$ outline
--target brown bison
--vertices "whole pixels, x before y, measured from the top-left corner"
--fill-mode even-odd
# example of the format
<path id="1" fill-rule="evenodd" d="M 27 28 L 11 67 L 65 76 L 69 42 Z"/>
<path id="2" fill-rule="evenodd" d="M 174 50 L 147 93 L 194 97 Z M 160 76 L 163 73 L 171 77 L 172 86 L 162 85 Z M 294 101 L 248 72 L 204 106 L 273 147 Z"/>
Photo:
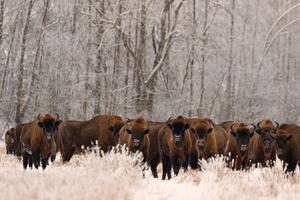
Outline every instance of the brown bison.
<path id="1" fill-rule="evenodd" d="M 255 125 L 251 124 L 252 128 L 247 124 L 241 122 L 237 122 L 229 121 L 228 122 L 224 122 L 220 125 L 227 130 L 229 136 L 225 151 L 225 155 L 228 156 L 228 164 L 231 164 L 233 169 L 237 170 L 244 169 L 249 166 L 248 159 L 248 147 L 250 142 L 250 138 L 254 135 L 255 127 L 256 129 Z M 227 128 L 230 126 L 230 129 Z"/>
<path id="2" fill-rule="evenodd" d="M 268 163 L 271 166 L 273 166 L 276 159 L 275 141 L 272 137 L 272 134 L 274 134 L 279 125 L 275 120 L 274 124 L 271 120 L 263 120 L 259 122 L 258 122 L 256 126 L 256 132 L 252 138 L 250 140 L 249 149 L 249 153 L 248 158 L 251 165 L 254 164 L 257 166 L 258 163 L 262 164 L 263 167 L 266 167 Z"/>
<path id="3" fill-rule="evenodd" d="M 300 162 L 300 127 L 294 124 L 282 124 L 277 130 L 275 134 L 276 135 L 271 136 L 275 139 L 276 152 L 279 159 L 283 161 L 283 168 L 287 167 L 286 168 L 286 172 L 292 172 L 296 169 L 297 163 L 300 165 L 299 160 Z"/>
<path id="4" fill-rule="evenodd" d="M 207 160 L 212 157 L 218 154 L 223 155 L 225 150 L 228 138 L 227 134 L 224 128 L 215 124 L 211 119 L 205 118 L 191 118 L 188 120 L 190 125 L 189 131 L 191 136 L 192 143 L 192 147 L 190 161 L 190 165 L 192 169 L 198 168 L 198 159 L 202 160 L 203 159 Z"/>
<path id="5" fill-rule="evenodd" d="M 16 152 L 15 149 L 14 139 L 15 135 L 15 128 L 12 128 L 8 130 L 5 134 L 6 151 L 7 154 L 10 154 L 15 155 Z"/>
<path id="6" fill-rule="evenodd" d="M 162 179 L 164 180 L 167 174 L 169 180 L 171 177 L 171 169 L 173 166 L 174 175 L 178 175 L 180 169 L 182 166 L 186 172 L 189 162 L 189 158 L 191 151 L 191 139 L 189 131 L 187 129 L 190 127 L 187 119 L 181 116 L 177 116 L 179 117 L 169 119 L 166 125 L 161 128 L 158 136 L 159 140 L 159 149 L 163 167 L 163 172 Z"/>
<path id="7" fill-rule="evenodd" d="M 147 162 L 150 166 L 152 174 L 155 178 L 158 178 L 157 169 L 157 167 L 160 162 L 160 158 L 158 142 L 158 136 L 159 130 L 167 123 L 163 122 L 158 122 L 148 121 L 149 126 L 149 130 L 150 130 L 148 134 L 150 144 L 149 147 L 149 151 L 148 155 Z"/>
<path id="8" fill-rule="evenodd" d="M 87 121 L 66 121 L 62 122 L 59 128 L 60 152 L 61 151 L 63 161 L 65 162 L 70 160 L 73 155 L 75 151 L 81 151 L 81 147 L 90 147 L 97 142 L 102 151 L 105 152 L 109 151 L 113 146 L 117 145 L 119 137 L 119 133 L 120 129 L 124 126 L 125 122 L 121 117 L 112 115 L 99 115 Z"/>
<path id="9" fill-rule="evenodd" d="M 146 162 L 148 153 L 149 151 L 149 139 L 148 135 L 149 131 L 149 126 L 147 121 L 142 117 L 139 117 L 132 122 L 128 123 L 124 126 L 122 128 L 120 131 L 119 143 L 122 145 L 127 145 L 128 148 L 130 152 L 138 152 L 136 151 L 142 152 L 143 156 L 143 162 Z"/>
<path id="10" fill-rule="evenodd" d="M 15 129 L 14 143 L 16 154 L 16 155 L 20 160 L 22 156 L 22 145 L 20 140 L 22 131 L 24 125 L 25 125 L 29 123 L 21 123 L 23 124 L 18 124 Z"/>
<path id="11" fill-rule="evenodd" d="M 38 115 L 38 119 L 24 125 L 23 125 L 20 139 L 22 146 L 23 162 L 23 166 L 26 170 L 28 163 L 31 168 L 33 162 L 35 168 L 38 168 L 42 163 L 42 168 L 45 169 L 48 163 L 49 158 L 55 147 L 54 136 L 57 133 L 58 127 L 60 123 L 58 114 L 56 118 L 49 114 L 42 115 Z"/>

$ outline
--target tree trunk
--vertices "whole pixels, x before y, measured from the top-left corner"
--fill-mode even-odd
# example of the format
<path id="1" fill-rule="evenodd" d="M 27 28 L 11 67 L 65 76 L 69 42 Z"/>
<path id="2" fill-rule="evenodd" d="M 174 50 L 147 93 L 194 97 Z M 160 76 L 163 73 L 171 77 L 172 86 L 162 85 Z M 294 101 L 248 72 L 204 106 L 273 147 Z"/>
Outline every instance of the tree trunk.
<path id="1" fill-rule="evenodd" d="M 37 89 L 38 89 L 36 86 L 37 76 L 39 73 L 39 67 L 41 56 L 41 47 L 43 46 L 42 41 L 42 37 L 43 37 L 46 20 L 49 4 L 49 0 L 45 0 L 44 6 L 44 10 L 42 16 L 41 24 L 37 41 L 36 46 L 36 50 L 34 58 L 33 65 L 31 80 L 30 85 L 29 84 L 28 96 L 24 104 L 23 108 L 21 112 L 24 113 L 25 113 L 29 105 L 31 99 L 34 93 L 39 92 Z"/>
<path id="2" fill-rule="evenodd" d="M 15 37 L 15 34 L 17 25 L 18 17 L 19 16 L 17 13 L 17 17 L 16 15 L 14 22 L 12 26 L 12 30 L 11 35 L 12 36 L 10 42 L 7 56 L 5 61 L 4 70 L 3 76 L 1 82 L 1 86 L 0 97 L 2 97 L 4 88 L 5 88 L 5 83 L 7 75 L 10 62 L 11 54 L 13 47 L 16 35 Z"/>
<path id="3" fill-rule="evenodd" d="M 1 47 L 3 40 L 3 30 L 4 14 L 4 6 L 5 0 L 0 0 L 0 47 Z"/>
<path id="4" fill-rule="evenodd" d="M 83 105 L 83 119 L 85 120 L 87 119 L 87 115 L 88 99 L 89 101 L 88 94 L 89 87 L 88 86 L 89 78 L 89 74 L 92 62 L 90 55 L 91 53 L 91 39 L 92 33 L 91 35 L 92 30 L 91 23 L 92 8 L 92 4 L 91 0 L 89 0 L 88 3 L 88 14 L 89 12 L 88 21 L 88 32 L 87 49 L 87 58 L 85 72 L 85 83 L 84 85 L 85 93 Z"/>
<path id="5" fill-rule="evenodd" d="M 144 58 L 145 60 L 146 40 L 146 8 L 146 2 L 145 0 L 141 0 L 140 3 L 139 21 L 138 24 L 139 24 L 138 29 L 139 29 L 138 34 L 139 36 L 137 48 L 137 52 L 136 54 L 137 56 L 134 67 L 134 85 L 136 92 L 136 97 L 135 102 L 136 108 L 136 112 L 139 113 L 144 109 L 145 109 L 145 106 L 143 102 L 147 99 L 145 99 L 144 83 L 143 85 L 144 80 L 144 76 L 143 69 L 145 69 L 145 63 Z"/>
<path id="6" fill-rule="evenodd" d="M 208 0 L 205 0 L 205 4 L 204 19 L 203 25 L 202 42 L 202 47 L 201 64 L 201 68 L 200 73 L 201 71 L 200 78 L 200 100 L 199 105 L 197 111 L 198 116 L 200 116 L 204 114 L 204 108 L 203 103 L 205 88 L 204 86 L 205 82 L 205 74 L 206 56 L 207 37 L 207 33 L 208 15 Z"/>
<path id="7" fill-rule="evenodd" d="M 233 104 L 232 106 L 233 100 L 233 92 L 234 88 L 232 88 L 233 86 L 233 76 L 234 78 L 233 72 L 234 74 L 233 67 L 233 51 L 234 33 L 234 14 L 235 4 L 235 0 L 232 0 L 231 9 L 232 14 L 231 15 L 230 37 L 229 40 L 229 62 L 227 79 L 226 88 L 226 92 L 225 90 L 226 96 L 226 101 L 225 118 L 229 120 L 233 118 L 232 114 Z"/>
<path id="8" fill-rule="evenodd" d="M 115 110 L 116 102 L 116 97 L 115 90 L 117 89 L 118 85 L 117 77 L 121 76 L 120 75 L 120 66 L 121 50 L 120 46 L 121 42 L 121 33 L 120 31 L 116 31 L 115 34 L 115 39 L 114 58 L 113 70 L 112 79 L 110 101 L 109 109 L 109 113 L 115 113 L 114 110 Z M 118 3 L 118 18 L 116 24 L 116 26 L 121 27 L 121 16 L 120 16 L 122 12 L 122 0 L 119 0 Z"/>
<path id="9" fill-rule="evenodd" d="M 98 28 L 96 38 L 98 46 L 96 54 L 96 61 L 95 72 L 96 76 L 95 85 L 95 93 L 94 91 L 95 96 L 94 115 L 99 114 L 100 114 L 101 110 L 101 104 L 100 106 L 101 98 L 101 82 L 102 76 L 101 78 L 102 73 L 101 73 L 103 68 L 104 70 L 105 66 L 105 65 L 103 57 L 103 53 L 104 53 L 101 47 L 102 38 L 104 31 L 104 24 L 101 22 L 98 26 Z M 105 14 L 105 0 L 100 0 L 100 5 L 101 13 Z M 105 73 L 104 76 L 106 76 Z"/>
<path id="10" fill-rule="evenodd" d="M 17 87 L 17 91 L 16 95 L 17 99 L 16 104 L 16 110 L 15 123 L 18 124 L 22 122 L 22 120 L 24 113 L 21 113 L 21 108 L 23 101 L 23 89 L 24 69 L 24 59 L 26 48 L 26 37 L 28 29 L 29 23 L 29 21 L 33 5 L 33 0 L 29 0 L 28 7 L 26 14 L 26 16 L 24 26 L 22 32 L 21 39 L 20 58 L 18 65 L 18 72 Z"/>

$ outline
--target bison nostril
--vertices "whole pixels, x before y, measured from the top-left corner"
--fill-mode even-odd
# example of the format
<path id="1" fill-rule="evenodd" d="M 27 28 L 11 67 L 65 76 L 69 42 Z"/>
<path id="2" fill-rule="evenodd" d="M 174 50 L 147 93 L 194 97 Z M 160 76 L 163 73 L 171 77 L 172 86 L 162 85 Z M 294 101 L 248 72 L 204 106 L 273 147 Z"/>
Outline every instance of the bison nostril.
<path id="1" fill-rule="evenodd" d="M 241 145 L 241 149 L 240 147 L 241 151 L 246 151 L 247 149 L 247 145 Z"/>

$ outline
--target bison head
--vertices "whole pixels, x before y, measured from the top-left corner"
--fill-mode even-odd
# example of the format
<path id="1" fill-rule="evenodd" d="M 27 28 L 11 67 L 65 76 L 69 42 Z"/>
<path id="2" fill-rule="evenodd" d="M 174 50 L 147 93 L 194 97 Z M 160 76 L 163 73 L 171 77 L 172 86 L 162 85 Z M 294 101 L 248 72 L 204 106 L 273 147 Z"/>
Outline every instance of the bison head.
<path id="1" fill-rule="evenodd" d="M 121 118 L 113 118 L 115 119 L 111 119 L 109 123 L 108 129 L 113 133 L 115 143 L 117 143 L 119 137 L 119 133 L 122 127 L 125 125 L 126 121 Z"/>
<path id="2" fill-rule="evenodd" d="M 190 131 L 196 135 L 197 140 L 197 144 L 200 149 L 203 149 L 205 147 L 207 140 L 208 136 L 213 132 L 213 128 L 212 124 L 208 121 L 206 120 L 202 120 L 200 119 L 199 121 L 191 125 L 190 130 Z"/>
<path id="3" fill-rule="evenodd" d="M 272 148 L 272 144 L 274 140 L 272 137 L 272 133 L 273 135 L 279 126 L 278 122 L 275 121 L 276 126 L 274 126 L 273 122 L 269 120 L 263 120 L 257 123 L 256 133 L 260 135 L 262 139 L 264 151 L 266 153 L 270 153 L 270 152 Z"/>
<path id="4" fill-rule="evenodd" d="M 252 124 L 250 125 L 254 127 L 250 129 L 249 125 L 248 125 L 244 123 L 233 123 L 231 127 L 231 133 L 234 137 L 236 141 L 238 150 L 242 155 L 246 155 L 248 151 L 248 147 L 250 142 L 250 138 L 254 135 L 254 133 L 256 126 Z"/>
<path id="5" fill-rule="evenodd" d="M 59 120 L 59 116 L 56 112 L 56 118 L 49 114 L 47 114 L 41 117 L 40 113 L 37 118 L 38 118 L 38 126 L 43 129 L 43 132 L 46 138 L 46 142 L 49 144 L 51 144 L 52 143 L 54 139 L 54 135 L 57 133 L 59 124 L 61 123 L 61 120 Z"/>
<path id="6" fill-rule="evenodd" d="M 131 135 L 131 143 L 132 141 L 134 151 L 141 150 L 142 144 L 143 144 L 145 135 L 147 135 L 148 134 L 150 130 L 149 129 L 148 124 L 143 118 L 139 118 L 133 122 L 126 128 L 126 132 Z"/>
<path id="7" fill-rule="evenodd" d="M 184 142 L 185 135 L 185 131 L 191 126 L 187 123 L 186 124 L 186 120 L 184 117 L 180 116 L 177 117 L 173 119 L 170 118 L 167 125 L 172 131 L 173 140 L 176 146 L 177 147 L 179 148 L 183 146 Z"/>
<path id="8" fill-rule="evenodd" d="M 273 134 L 272 136 L 275 141 L 276 146 L 276 150 L 278 157 L 282 160 L 286 157 L 286 153 L 288 145 L 288 141 L 292 138 L 292 135 L 286 131 L 284 130 L 277 130 L 274 136 Z"/>

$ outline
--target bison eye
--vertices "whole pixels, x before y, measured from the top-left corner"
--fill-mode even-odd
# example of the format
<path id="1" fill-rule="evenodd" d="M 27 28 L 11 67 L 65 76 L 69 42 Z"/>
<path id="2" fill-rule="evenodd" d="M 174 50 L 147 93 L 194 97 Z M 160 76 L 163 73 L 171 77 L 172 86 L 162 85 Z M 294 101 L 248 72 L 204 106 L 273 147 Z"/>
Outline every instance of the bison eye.
<path id="1" fill-rule="evenodd" d="M 126 130 L 128 134 L 132 134 L 131 130 L 130 129 L 126 129 Z"/>

